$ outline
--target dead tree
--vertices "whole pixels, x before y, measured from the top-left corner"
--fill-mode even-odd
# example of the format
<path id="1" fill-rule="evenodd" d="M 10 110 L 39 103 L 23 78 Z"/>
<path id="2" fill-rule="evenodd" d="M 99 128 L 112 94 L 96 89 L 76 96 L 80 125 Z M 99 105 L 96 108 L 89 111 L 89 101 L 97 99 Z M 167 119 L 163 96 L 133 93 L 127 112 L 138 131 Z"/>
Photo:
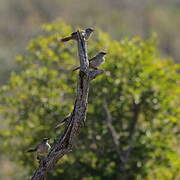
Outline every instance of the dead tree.
<path id="1" fill-rule="evenodd" d="M 55 144 L 49 153 L 47 157 L 40 162 L 39 166 L 34 173 L 32 178 L 30 179 L 33 180 L 44 180 L 49 172 L 54 168 L 59 159 L 72 150 L 76 138 L 79 134 L 81 129 L 84 125 L 86 117 L 86 113 L 88 101 L 89 85 L 91 80 L 95 78 L 99 74 L 103 73 L 103 70 L 96 70 L 90 71 L 89 66 L 89 64 L 87 52 L 87 43 L 84 39 L 80 31 L 77 31 L 78 38 L 77 39 L 78 50 L 80 63 L 80 68 L 78 80 L 77 85 L 77 92 L 73 110 L 68 118 L 67 125 L 62 136 L 58 136 Z"/>

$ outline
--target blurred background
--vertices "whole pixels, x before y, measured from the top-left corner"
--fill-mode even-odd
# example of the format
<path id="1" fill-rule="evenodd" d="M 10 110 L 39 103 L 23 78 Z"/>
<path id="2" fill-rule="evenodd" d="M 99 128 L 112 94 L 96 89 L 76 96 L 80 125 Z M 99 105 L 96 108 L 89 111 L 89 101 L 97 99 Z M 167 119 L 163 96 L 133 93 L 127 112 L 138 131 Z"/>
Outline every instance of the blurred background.
<path id="1" fill-rule="evenodd" d="M 60 19 L 64 20 L 64 21 L 75 29 L 75 27 L 89 27 L 100 28 L 111 36 L 114 40 L 121 40 L 122 38 L 138 36 L 142 37 L 143 39 L 147 39 L 151 36 L 153 32 L 157 33 L 161 57 L 172 57 L 178 64 L 180 61 L 180 49 L 179 51 L 180 43 L 180 0 L 101 0 L 50 0 L 33 0 L 29 1 L 21 0 L 0 0 L 0 81 L 1 85 L 6 84 L 12 71 L 17 71 L 18 67 L 15 63 L 15 56 L 19 54 L 23 54 L 28 43 L 31 39 L 40 33 L 40 29 L 42 24 L 51 22 Z M 4 180 L 11 180 L 10 176 L 5 174 L 14 174 L 17 168 L 13 162 L 9 161 L 2 155 L 0 165 L 0 180 L 2 176 Z"/>
<path id="2" fill-rule="evenodd" d="M 147 39 L 153 32 L 157 33 L 160 44 L 160 48 L 163 55 L 173 57 L 178 63 L 180 53 L 179 49 L 180 43 L 179 29 L 180 29 L 180 0 L 99 0 L 89 0 L 85 1 L 79 0 L 74 1 L 72 0 L 42 0 L 44 1 L 36 0 L 27 1 L 21 0 L 0 0 L 0 64 L 1 62 L 0 71 L 1 74 L 0 79 L 1 83 L 6 81 L 10 71 L 15 68 L 14 61 L 14 56 L 23 51 L 25 46 L 30 39 L 38 33 L 42 24 L 50 22 L 60 18 L 64 19 L 68 23 L 75 27 L 79 26 L 87 27 L 85 26 L 101 27 L 104 31 L 109 33 L 113 38 L 119 40 L 123 37 L 127 37 L 140 36 Z"/>

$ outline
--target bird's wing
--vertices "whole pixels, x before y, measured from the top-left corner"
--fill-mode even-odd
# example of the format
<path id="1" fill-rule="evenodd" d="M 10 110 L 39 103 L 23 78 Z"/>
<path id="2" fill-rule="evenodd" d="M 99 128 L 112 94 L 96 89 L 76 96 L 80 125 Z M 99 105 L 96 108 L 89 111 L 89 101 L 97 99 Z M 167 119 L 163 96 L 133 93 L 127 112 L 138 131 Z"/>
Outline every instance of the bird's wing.
<path id="1" fill-rule="evenodd" d="M 37 147 L 30 149 L 25 152 L 33 152 L 37 151 Z"/>

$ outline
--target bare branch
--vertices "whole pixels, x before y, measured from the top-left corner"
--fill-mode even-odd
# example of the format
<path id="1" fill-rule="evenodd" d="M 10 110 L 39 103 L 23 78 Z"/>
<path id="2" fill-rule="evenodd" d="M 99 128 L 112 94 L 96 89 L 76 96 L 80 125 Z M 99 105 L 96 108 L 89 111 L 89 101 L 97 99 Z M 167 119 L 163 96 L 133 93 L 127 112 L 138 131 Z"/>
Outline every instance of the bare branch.
<path id="1" fill-rule="evenodd" d="M 107 124 L 109 131 L 111 134 L 113 141 L 114 144 L 116 148 L 117 153 L 120 154 L 119 143 L 119 136 L 112 124 L 112 117 L 107 105 L 107 102 L 104 102 L 104 109 L 106 113 L 107 117 L 106 121 L 107 119 Z"/>
<path id="2" fill-rule="evenodd" d="M 107 122 L 107 126 L 110 133 L 112 137 L 112 141 L 113 143 L 118 156 L 118 161 L 120 165 L 121 162 L 121 151 L 119 145 L 120 145 L 119 140 L 119 136 L 112 124 L 112 117 L 110 112 L 108 108 L 107 102 L 105 101 L 103 106 L 107 116 L 106 120 Z"/>
<path id="3" fill-rule="evenodd" d="M 122 153 L 124 154 L 121 157 L 121 162 L 122 160 L 120 167 L 121 171 L 125 171 L 125 167 L 129 160 L 131 153 L 134 143 L 135 138 L 134 137 L 135 132 L 136 130 L 136 126 L 138 122 L 140 110 L 140 107 L 141 103 L 137 104 L 136 105 L 134 98 L 133 101 L 133 117 L 130 124 L 129 128 L 128 147 L 126 151 Z"/>

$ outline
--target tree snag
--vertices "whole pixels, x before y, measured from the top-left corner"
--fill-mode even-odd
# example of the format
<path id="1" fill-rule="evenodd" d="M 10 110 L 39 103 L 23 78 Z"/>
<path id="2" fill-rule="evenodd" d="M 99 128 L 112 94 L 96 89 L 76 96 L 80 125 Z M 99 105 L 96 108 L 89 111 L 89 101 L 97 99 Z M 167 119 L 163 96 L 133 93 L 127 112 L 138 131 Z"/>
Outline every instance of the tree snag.
<path id="1" fill-rule="evenodd" d="M 100 74 L 103 73 L 103 70 L 96 70 L 90 71 L 89 68 L 89 63 L 87 51 L 87 43 L 84 38 L 81 32 L 77 30 L 77 39 L 78 51 L 80 63 L 80 69 L 79 76 L 77 84 L 77 91 L 73 112 L 71 112 L 70 118 L 62 136 L 58 136 L 56 141 L 53 147 L 46 158 L 41 161 L 38 168 L 37 168 L 32 177 L 31 180 L 45 180 L 46 177 L 48 172 L 52 170 L 55 166 L 59 159 L 72 150 L 72 148 L 75 143 L 75 138 L 79 135 L 80 131 L 80 130 L 84 125 L 86 117 L 86 112 L 87 108 L 88 100 L 89 87 L 90 81 Z"/>

